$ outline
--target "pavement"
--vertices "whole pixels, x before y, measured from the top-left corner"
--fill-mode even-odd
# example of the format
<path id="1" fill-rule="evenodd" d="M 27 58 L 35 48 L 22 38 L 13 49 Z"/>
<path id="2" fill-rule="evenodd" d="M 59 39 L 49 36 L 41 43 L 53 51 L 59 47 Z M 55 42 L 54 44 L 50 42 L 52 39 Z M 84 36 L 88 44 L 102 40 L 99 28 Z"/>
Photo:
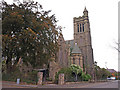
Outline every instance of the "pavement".
<path id="1" fill-rule="evenodd" d="M 31 85 L 21 84 L 23 83 L 19 84 L 16 84 L 16 82 L 2 81 L 2 83 L 1 82 L 0 84 L 2 84 L 2 89 L 3 88 L 118 88 L 118 82 L 116 79 L 115 81 L 101 82 L 92 83 L 86 82 L 82 82 L 74 84 L 67 84 L 63 85 L 53 84 L 47 84 L 36 86 L 38 85 Z"/>
<path id="2" fill-rule="evenodd" d="M 4 81 L 0 82 L 1 85 L 2 83 L 2 88 L 37 88 L 37 85 L 28 85 L 24 83 L 17 84 L 16 82 L 7 81 Z"/>

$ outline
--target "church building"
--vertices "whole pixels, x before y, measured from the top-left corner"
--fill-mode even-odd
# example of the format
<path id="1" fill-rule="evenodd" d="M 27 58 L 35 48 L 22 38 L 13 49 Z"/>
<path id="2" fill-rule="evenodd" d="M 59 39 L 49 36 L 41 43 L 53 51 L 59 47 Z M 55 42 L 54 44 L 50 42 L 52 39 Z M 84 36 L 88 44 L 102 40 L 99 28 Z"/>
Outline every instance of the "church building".
<path id="1" fill-rule="evenodd" d="M 56 68 L 57 66 L 60 68 L 67 67 L 71 65 L 71 64 L 75 64 L 80 66 L 84 72 L 90 74 L 92 77 L 94 73 L 94 61 L 92 45 L 91 39 L 90 24 L 88 14 L 88 10 L 87 12 L 86 6 L 83 12 L 83 16 L 75 17 L 73 18 L 74 30 L 74 38 L 73 40 L 69 40 L 65 41 L 63 36 L 62 33 L 59 37 L 58 42 L 59 46 L 59 50 L 57 56 L 58 57 L 55 63 L 57 63 L 57 64 Z M 48 75 L 54 77 L 54 73 L 53 72 Z M 54 71 L 54 67 L 49 69 L 51 70 Z M 59 71 L 56 69 L 55 72 Z M 53 64 L 52 62 L 51 67 Z"/>

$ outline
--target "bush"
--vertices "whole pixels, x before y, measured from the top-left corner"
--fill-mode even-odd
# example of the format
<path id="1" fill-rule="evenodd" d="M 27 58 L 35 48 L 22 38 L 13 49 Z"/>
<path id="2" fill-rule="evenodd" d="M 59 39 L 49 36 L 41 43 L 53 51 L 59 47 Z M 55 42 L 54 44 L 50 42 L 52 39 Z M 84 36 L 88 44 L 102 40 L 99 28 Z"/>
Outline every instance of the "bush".
<path id="1" fill-rule="evenodd" d="M 82 75 L 82 79 L 83 81 L 87 81 L 92 78 L 91 77 L 89 74 L 85 74 L 83 71 Z"/>
<path id="2" fill-rule="evenodd" d="M 32 72 L 28 72 L 27 75 L 28 76 L 23 76 L 21 79 L 22 83 L 23 82 L 34 84 L 37 84 L 38 81 L 37 74 L 39 72 L 35 71 L 30 71 Z"/>
<path id="3" fill-rule="evenodd" d="M 17 78 L 23 77 L 22 76 L 22 74 L 19 70 L 17 66 L 14 71 L 10 72 L 2 73 L 2 80 L 7 81 L 12 81 L 16 82 Z"/>
<path id="4" fill-rule="evenodd" d="M 85 81 L 87 81 L 91 79 L 91 77 L 88 73 L 85 78 Z"/>
<path id="5" fill-rule="evenodd" d="M 76 73 L 77 75 L 77 79 L 78 77 L 77 81 L 87 81 L 92 78 L 91 77 L 89 74 L 84 74 L 86 73 L 82 72 L 82 70 L 79 66 L 75 65 L 71 65 L 71 66 L 67 68 L 63 68 L 59 71 L 56 73 L 55 78 L 55 83 L 58 83 L 58 78 L 60 73 L 64 73 L 65 77 L 65 81 L 76 81 Z"/>
<path id="6" fill-rule="evenodd" d="M 26 72 L 27 76 L 24 75 L 26 74 L 22 72 L 21 73 L 17 67 L 13 72 L 5 73 L 2 74 L 2 80 L 5 81 L 11 81 L 16 82 L 18 77 L 19 79 L 20 77 L 20 82 L 24 82 L 33 84 L 37 84 L 37 79 L 38 81 L 37 76 L 37 71 L 32 71 L 27 73 Z"/>
<path id="7" fill-rule="evenodd" d="M 85 73 L 83 72 L 81 76 L 82 76 L 82 80 L 84 81 L 86 77 Z"/>
<path id="8" fill-rule="evenodd" d="M 91 77 L 88 73 L 87 75 L 87 78 L 90 79 L 91 79 Z"/>
<path id="9" fill-rule="evenodd" d="M 65 77 L 65 80 L 70 77 L 72 73 L 70 72 L 72 72 L 71 68 L 67 67 L 69 68 L 63 68 L 59 71 L 56 73 L 55 78 L 55 83 L 58 83 L 58 80 L 59 74 L 64 73 Z"/>

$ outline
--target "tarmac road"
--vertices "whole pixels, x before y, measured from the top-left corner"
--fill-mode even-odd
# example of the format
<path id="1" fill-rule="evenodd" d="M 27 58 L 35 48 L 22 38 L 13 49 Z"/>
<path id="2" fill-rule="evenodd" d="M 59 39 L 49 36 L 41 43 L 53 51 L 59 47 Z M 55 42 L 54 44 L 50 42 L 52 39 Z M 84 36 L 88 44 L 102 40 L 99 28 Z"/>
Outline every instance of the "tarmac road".
<path id="1" fill-rule="evenodd" d="M 76 88 L 118 88 L 118 81 L 116 80 L 114 81 L 112 81 L 100 83 L 89 84 L 84 86 L 79 87 L 79 86 Z"/>

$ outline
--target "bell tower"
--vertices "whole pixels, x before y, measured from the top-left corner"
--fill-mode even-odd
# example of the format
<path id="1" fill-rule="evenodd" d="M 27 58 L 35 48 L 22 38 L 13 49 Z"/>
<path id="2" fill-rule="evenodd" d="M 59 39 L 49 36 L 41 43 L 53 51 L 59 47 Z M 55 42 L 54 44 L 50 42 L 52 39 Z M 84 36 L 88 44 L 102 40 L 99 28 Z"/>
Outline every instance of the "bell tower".
<path id="1" fill-rule="evenodd" d="M 73 20 L 74 24 L 74 43 L 78 43 L 78 45 L 83 55 L 84 67 L 84 71 L 91 75 L 93 75 L 94 71 L 93 73 L 94 70 L 93 69 L 94 66 L 93 65 L 94 63 L 93 52 L 91 40 L 90 25 L 89 21 L 88 12 L 86 8 L 86 6 L 83 12 L 83 16 L 76 17 L 75 16 Z"/>

